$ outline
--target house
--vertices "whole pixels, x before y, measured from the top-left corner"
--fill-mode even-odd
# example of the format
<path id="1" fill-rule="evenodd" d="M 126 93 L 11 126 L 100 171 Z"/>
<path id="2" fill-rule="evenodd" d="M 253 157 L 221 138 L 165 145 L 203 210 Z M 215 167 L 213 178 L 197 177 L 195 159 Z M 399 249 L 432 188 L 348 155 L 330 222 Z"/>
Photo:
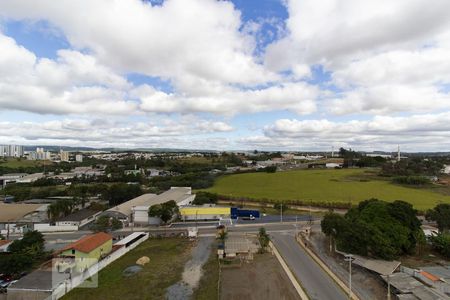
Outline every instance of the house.
<path id="1" fill-rule="evenodd" d="M 61 218 L 56 221 L 56 225 L 59 226 L 77 226 L 78 228 L 83 226 L 95 220 L 98 215 L 101 214 L 101 211 L 96 211 L 89 209 L 85 208 L 77 211 L 67 216 Z"/>
<path id="2" fill-rule="evenodd" d="M 63 258 L 67 258 L 71 259 L 75 261 L 75 265 L 78 271 L 82 271 L 97 263 L 100 259 L 104 257 L 112 251 L 112 235 L 102 232 L 99 233 L 88 235 L 75 242 L 68 245 L 59 251 L 59 257 Z"/>

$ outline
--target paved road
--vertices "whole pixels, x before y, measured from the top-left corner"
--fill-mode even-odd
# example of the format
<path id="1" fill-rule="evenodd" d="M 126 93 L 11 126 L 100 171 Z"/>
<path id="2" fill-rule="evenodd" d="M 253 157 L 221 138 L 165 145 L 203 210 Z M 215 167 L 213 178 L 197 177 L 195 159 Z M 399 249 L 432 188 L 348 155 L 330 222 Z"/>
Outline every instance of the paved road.
<path id="1" fill-rule="evenodd" d="M 323 270 L 313 260 L 297 243 L 293 235 L 289 233 L 271 233 L 272 240 L 282 256 L 307 293 L 312 300 L 344 300 L 349 298 L 345 294 Z"/>

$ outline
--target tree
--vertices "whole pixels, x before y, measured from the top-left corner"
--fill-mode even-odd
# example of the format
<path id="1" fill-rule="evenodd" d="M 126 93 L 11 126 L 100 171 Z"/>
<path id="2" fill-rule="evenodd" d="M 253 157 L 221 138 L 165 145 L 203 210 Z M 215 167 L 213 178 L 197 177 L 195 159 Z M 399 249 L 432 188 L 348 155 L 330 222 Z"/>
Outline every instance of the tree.
<path id="1" fill-rule="evenodd" d="M 440 253 L 448 258 L 450 258 L 450 234 L 443 233 L 440 233 L 436 236 L 434 236 L 430 237 L 430 241 L 434 249 Z"/>
<path id="2" fill-rule="evenodd" d="M 157 217 L 161 219 L 164 223 L 166 223 L 172 219 L 174 215 L 178 214 L 178 212 L 179 212 L 177 203 L 173 200 L 171 200 L 161 204 L 152 205 L 149 209 L 148 214 L 151 217 Z"/>
<path id="3" fill-rule="evenodd" d="M 55 221 L 59 218 L 62 217 L 69 215 L 73 212 L 75 205 L 74 201 L 70 200 L 58 200 L 58 201 L 49 205 L 47 209 L 47 214 L 50 220 L 54 222 Z"/>
<path id="4" fill-rule="evenodd" d="M 218 195 L 214 193 L 205 192 L 201 192 L 201 191 L 196 193 L 196 196 L 193 202 L 194 205 L 201 205 L 208 204 L 212 203 L 213 204 L 217 203 L 218 199 Z"/>
<path id="5" fill-rule="evenodd" d="M 362 202 L 356 207 L 350 209 L 343 217 L 332 213 L 326 215 L 322 221 L 322 231 L 332 239 L 334 239 L 338 248 L 344 251 L 376 258 L 387 259 L 393 259 L 403 254 L 410 254 L 415 250 L 416 246 L 423 238 L 423 234 L 420 228 L 420 221 L 417 219 L 416 212 L 410 204 L 403 201 L 395 201 L 391 203 L 374 199 L 370 199 Z"/>
<path id="6" fill-rule="evenodd" d="M 221 242 L 223 245 L 226 239 L 227 239 L 228 235 L 227 231 L 223 230 L 222 230 L 220 231 L 219 232 L 217 237 Z"/>
<path id="7" fill-rule="evenodd" d="M 438 204 L 435 208 L 428 210 L 426 214 L 426 219 L 429 220 L 435 221 L 437 223 L 439 231 L 444 232 L 446 232 L 450 230 L 450 204 Z"/>
<path id="8" fill-rule="evenodd" d="M 33 258 L 37 258 L 44 253 L 44 244 L 45 240 L 41 232 L 35 231 L 29 231 L 24 234 L 23 238 L 19 240 L 15 240 L 9 245 L 8 249 L 11 253 L 20 254 L 26 254 Z"/>
<path id="9" fill-rule="evenodd" d="M 106 232 L 113 231 L 119 229 L 123 227 L 123 225 L 121 221 L 114 217 L 106 216 L 100 216 L 95 222 L 93 225 L 93 230 L 96 232 Z"/>
<path id="10" fill-rule="evenodd" d="M 267 230 L 263 227 L 262 227 L 259 229 L 258 238 L 260 245 L 260 252 L 265 252 L 265 250 L 268 246 L 270 241 L 270 238 L 266 231 Z"/>
<path id="11" fill-rule="evenodd" d="M 14 275 L 17 275 L 26 270 L 28 270 L 32 267 L 34 262 L 33 257 L 30 256 L 26 254 L 22 254 L 18 253 L 20 254 L 2 255 L 0 257 L 0 270 L 2 270 L 2 273 Z"/>
<path id="12" fill-rule="evenodd" d="M 0 240 L 5 240 L 5 238 L 1 233 L 0 236 Z"/>

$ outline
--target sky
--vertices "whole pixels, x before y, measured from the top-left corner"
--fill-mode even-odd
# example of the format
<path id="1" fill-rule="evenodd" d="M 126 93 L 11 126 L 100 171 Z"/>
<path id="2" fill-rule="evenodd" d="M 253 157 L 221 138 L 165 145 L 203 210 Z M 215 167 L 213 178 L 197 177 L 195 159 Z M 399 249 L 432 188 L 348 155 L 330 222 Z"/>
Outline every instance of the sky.
<path id="1" fill-rule="evenodd" d="M 396 151 L 398 145 L 405 151 L 450 151 L 450 0 L 400 0 L 237 0 L 227 1 L 205 0 L 1 0 L 0 5 L 0 144 L 45 145 L 136 148 L 172 148 L 226 150 L 328 151 L 342 147 L 363 151 Z"/>

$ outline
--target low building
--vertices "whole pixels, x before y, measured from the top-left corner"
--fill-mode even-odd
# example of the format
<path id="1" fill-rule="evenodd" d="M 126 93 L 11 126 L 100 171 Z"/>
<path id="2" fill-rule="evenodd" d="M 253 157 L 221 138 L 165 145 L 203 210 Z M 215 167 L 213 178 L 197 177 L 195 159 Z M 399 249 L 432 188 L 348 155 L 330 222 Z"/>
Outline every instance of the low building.
<path id="1" fill-rule="evenodd" d="M 0 233 L 4 235 L 11 234 L 22 234 L 26 228 L 32 229 L 34 223 L 40 223 L 45 222 L 48 217 L 46 212 L 47 204 L 12 204 L 0 203 Z"/>
<path id="2" fill-rule="evenodd" d="M 85 208 L 87 209 L 82 209 L 71 214 L 67 216 L 61 218 L 56 221 L 56 226 L 77 226 L 78 228 L 83 226 L 95 220 L 97 216 L 101 214 L 103 212 L 99 211 L 95 211 L 90 209 Z"/>
<path id="3" fill-rule="evenodd" d="M 83 160 L 83 155 L 81 154 L 76 154 L 75 157 L 75 161 L 78 162 L 82 162 Z"/>
<path id="4" fill-rule="evenodd" d="M 179 209 L 181 217 L 183 221 L 202 220 L 212 220 L 229 219 L 231 216 L 231 207 L 209 206 L 184 206 Z"/>
<path id="5" fill-rule="evenodd" d="M 84 176 L 86 177 L 103 176 L 105 173 L 104 169 L 87 167 L 77 167 L 72 170 L 72 173 L 76 174 L 75 175 L 75 177 L 80 177 Z"/>
<path id="6" fill-rule="evenodd" d="M 126 226 L 131 224 L 148 225 L 150 220 L 148 216 L 148 210 L 153 205 L 159 204 L 173 200 L 180 206 L 187 205 L 191 203 L 195 198 L 195 194 L 192 194 L 190 187 L 172 187 L 171 189 L 158 195 L 154 194 L 144 194 L 110 209 L 100 214 L 101 216 L 105 215 L 118 218 Z"/>
<path id="7" fill-rule="evenodd" d="M 171 189 L 158 195 L 156 195 L 148 200 L 145 204 L 143 204 L 132 207 L 132 222 L 137 225 L 147 225 L 149 224 L 156 225 L 160 223 L 160 219 L 159 221 L 158 218 L 149 218 L 148 213 L 149 209 L 152 205 L 161 204 L 172 200 L 176 202 L 179 207 L 191 204 L 195 198 L 195 194 L 192 194 L 191 187 L 172 187 Z"/>
<path id="8" fill-rule="evenodd" d="M 77 270 L 81 272 L 86 269 L 98 262 L 102 258 L 109 254 L 112 250 L 112 235 L 102 232 L 86 236 L 75 242 L 70 244 L 62 249 L 60 251 L 58 256 L 64 258 L 68 258 L 74 260 Z"/>
<path id="9" fill-rule="evenodd" d="M 334 169 L 338 168 L 342 168 L 342 164 L 336 163 L 326 163 L 325 166 L 326 168 L 330 168 Z"/>
<path id="10" fill-rule="evenodd" d="M 35 174 L 30 174 L 20 178 L 16 180 L 16 183 L 32 183 L 40 179 L 45 177 L 45 174 L 43 173 L 33 173 Z"/>

